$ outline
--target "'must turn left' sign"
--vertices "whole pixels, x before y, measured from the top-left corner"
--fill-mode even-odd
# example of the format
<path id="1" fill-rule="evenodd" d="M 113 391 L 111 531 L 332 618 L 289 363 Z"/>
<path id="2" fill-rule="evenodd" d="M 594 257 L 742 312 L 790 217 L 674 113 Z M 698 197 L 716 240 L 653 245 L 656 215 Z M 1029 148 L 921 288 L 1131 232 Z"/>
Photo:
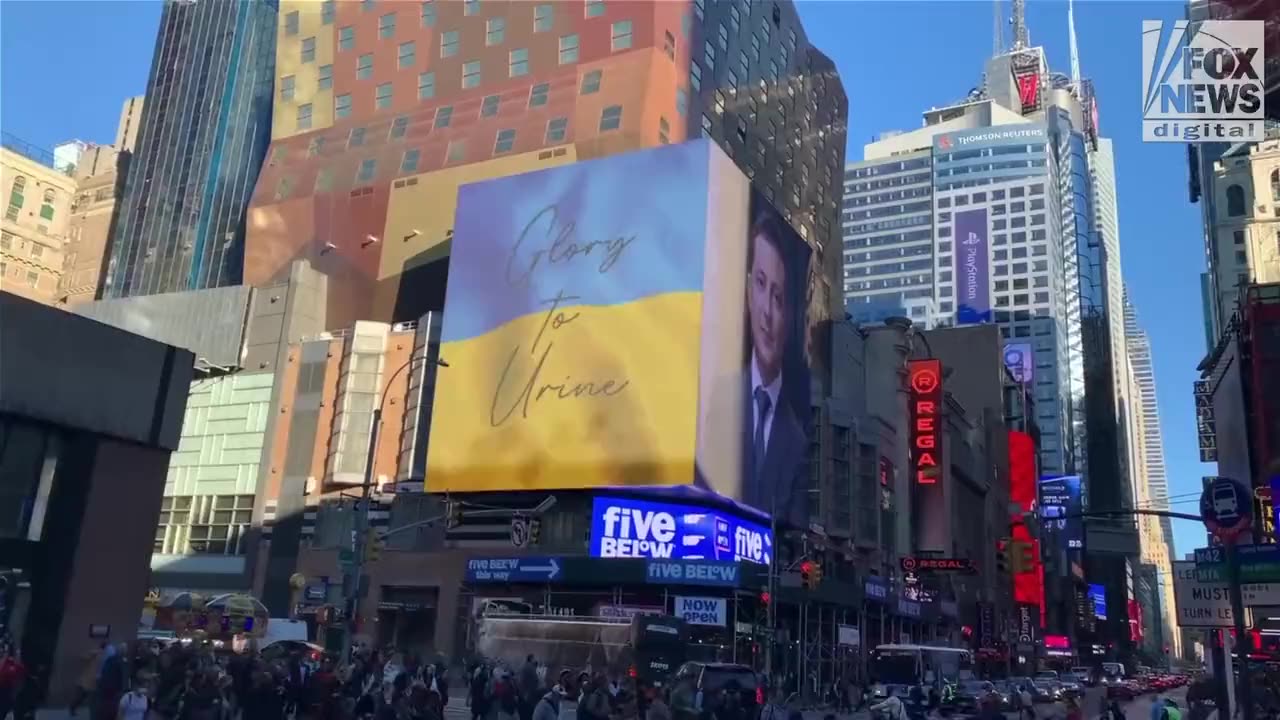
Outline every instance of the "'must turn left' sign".
<path id="1" fill-rule="evenodd" d="M 1174 561 L 1173 565 L 1174 573 L 1174 591 L 1178 624 L 1184 627 L 1208 627 L 1221 628 L 1234 626 L 1229 589 L 1225 583 L 1203 582 L 1197 579 L 1195 563 L 1191 561 Z"/>

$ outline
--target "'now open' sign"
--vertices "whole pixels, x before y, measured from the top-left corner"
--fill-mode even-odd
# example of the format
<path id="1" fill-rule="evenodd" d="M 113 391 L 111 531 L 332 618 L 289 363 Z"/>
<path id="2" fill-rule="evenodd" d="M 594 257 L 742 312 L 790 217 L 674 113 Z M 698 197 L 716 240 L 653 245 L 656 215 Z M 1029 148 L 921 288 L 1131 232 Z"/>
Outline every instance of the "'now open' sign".
<path id="1" fill-rule="evenodd" d="M 695 625 L 725 626 L 727 617 L 727 600 L 723 598 L 676 596 L 675 601 L 675 615 L 683 619 L 686 623 Z"/>

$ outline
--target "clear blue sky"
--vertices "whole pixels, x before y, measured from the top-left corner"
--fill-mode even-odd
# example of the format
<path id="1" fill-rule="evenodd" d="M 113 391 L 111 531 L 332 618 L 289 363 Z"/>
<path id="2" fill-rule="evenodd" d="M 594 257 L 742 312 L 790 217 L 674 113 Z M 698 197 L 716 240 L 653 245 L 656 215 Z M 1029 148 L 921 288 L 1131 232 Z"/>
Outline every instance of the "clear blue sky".
<path id="1" fill-rule="evenodd" d="M 1075 8 L 1082 72 L 1094 80 L 1098 92 L 1102 133 L 1115 141 L 1124 274 L 1142 321 L 1152 339 L 1171 490 L 1174 495 L 1198 490 L 1200 477 L 1213 471 L 1198 462 L 1191 392 L 1195 366 L 1204 355 L 1198 275 L 1204 269 L 1198 208 L 1187 201 L 1186 148 L 1176 144 L 1144 144 L 1140 138 L 1140 20 L 1182 17 L 1183 2 L 1111 0 L 1081 0 Z M 160 3 L 146 0 L 3 0 L 0 13 L 0 127 L 46 148 L 68 138 L 112 142 L 121 101 L 144 90 L 159 17 Z M 860 159 L 862 146 L 882 130 L 918 128 L 921 110 L 960 98 L 980 81 L 983 63 L 992 49 L 993 4 L 984 0 L 849 2 L 833 0 L 800 0 L 801 15 L 811 39 L 835 59 L 850 99 L 849 160 Z M 1066 2 L 1030 0 L 1028 18 L 1032 43 L 1044 45 L 1053 68 L 1068 71 Z M 1174 521 L 1179 553 L 1203 544 L 1203 531 L 1197 524 Z M 1174 507 L 1194 511 L 1194 502 Z"/>

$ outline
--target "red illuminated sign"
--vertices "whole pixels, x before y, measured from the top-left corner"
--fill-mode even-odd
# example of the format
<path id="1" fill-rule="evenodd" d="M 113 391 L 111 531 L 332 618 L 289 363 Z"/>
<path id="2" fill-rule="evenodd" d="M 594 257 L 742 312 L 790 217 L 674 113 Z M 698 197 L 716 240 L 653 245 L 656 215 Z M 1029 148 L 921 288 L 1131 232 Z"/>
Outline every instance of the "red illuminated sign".
<path id="1" fill-rule="evenodd" d="M 1040 75 L 1033 73 L 1014 76 L 1023 114 L 1036 111 L 1039 106 L 1039 91 Z"/>
<path id="2" fill-rule="evenodd" d="M 1070 641 L 1067 636 L 1057 635 L 1046 635 L 1042 638 L 1045 649 L 1058 650 L 1070 650 Z"/>
<path id="3" fill-rule="evenodd" d="M 906 572 L 929 571 L 951 571 L 968 572 L 973 570 L 973 565 L 971 560 L 963 558 L 906 557 L 905 557 L 901 561 L 901 567 Z"/>
<path id="4" fill-rule="evenodd" d="M 936 484 L 941 476 L 941 435 L 942 369 L 940 360 L 928 359 L 909 362 L 909 384 L 911 397 L 910 418 L 911 425 L 909 437 L 914 478 L 918 484 Z"/>

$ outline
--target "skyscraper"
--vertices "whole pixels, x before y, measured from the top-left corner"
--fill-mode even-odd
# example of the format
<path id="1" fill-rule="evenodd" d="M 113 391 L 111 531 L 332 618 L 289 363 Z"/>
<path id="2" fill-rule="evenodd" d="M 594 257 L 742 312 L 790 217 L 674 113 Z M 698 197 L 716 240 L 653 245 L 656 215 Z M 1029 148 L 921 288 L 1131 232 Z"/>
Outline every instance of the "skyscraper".
<path id="1" fill-rule="evenodd" d="M 823 257 L 825 286 L 835 278 L 834 226 L 838 215 L 837 174 L 842 163 L 847 102 L 832 63 L 808 43 L 792 3 L 600 1 L 539 3 L 427 2 L 285 2 L 281 3 L 273 145 L 256 190 L 250 217 L 246 280 L 257 285 L 278 277 L 296 258 L 307 258 L 331 279 L 327 324 L 338 329 L 358 319 L 408 321 L 442 307 L 457 188 L 462 184 L 702 136 L 715 138 Z M 841 303 L 828 289 L 812 300 L 828 311 Z"/>
<path id="2" fill-rule="evenodd" d="M 1130 421 L 1132 450 L 1131 470 L 1136 486 L 1136 498 L 1141 508 L 1169 511 L 1169 495 L 1151 349 L 1149 338 L 1139 324 L 1136 310 L 1128 298 L 1127 291 L 1123 291 L 1123 316 L 1126 344 L 1125 351 L 1135 403 Z M 1172 607 L 1172 589 L 1169 579 L 1172 570 L 1171 561 L 1176 555 L 1170 518 L 1140 517 L 1138 523 L 1143 561 L 1157 566 L 1160 570 L 1160 600 L 1166 631 L 1166 644 L 1179 645 L 1182 637 L 1173 624 L 1177 619 Z"/>
<path id="3" fill-rule="evenodd" d="M 242 281 L 245 212 L 270 140 L 272 84 L 274 76 L 277 0 L 243 0 L 234 3 L 167 0 L 162 13 L 135 150 L 115 221 L 110 258 L 104 273 L 102 297 L 114 298 L 234 285 Z"/>

